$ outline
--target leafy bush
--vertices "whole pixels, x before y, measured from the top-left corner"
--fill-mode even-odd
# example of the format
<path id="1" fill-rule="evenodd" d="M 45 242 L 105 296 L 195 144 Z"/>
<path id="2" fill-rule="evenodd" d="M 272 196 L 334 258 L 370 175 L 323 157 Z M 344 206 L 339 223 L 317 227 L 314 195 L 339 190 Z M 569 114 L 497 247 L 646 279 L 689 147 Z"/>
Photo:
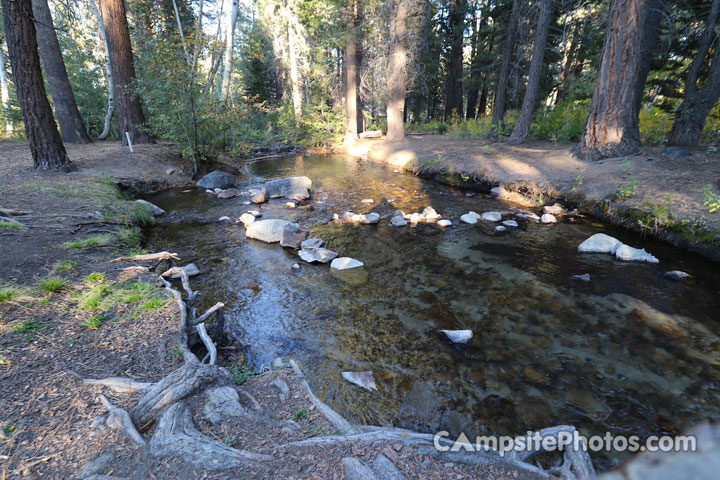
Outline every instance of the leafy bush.
<path id="1" fill-rule="evenodd" d="M 671 129 L 673 122 L 672 114 L 654 105 L 648 109 L 642 108 L 639 115 L 639 126 L 642 143 L 650 144 L 662 144 L 666 142 Z"/>
<path id="2" fill-rule="evenodd" d="M 530 137 L 534 139 L 543 140 L 548 140 L 561 143 L 572 143 L 580 140 L 583 133 L 590 105 L 590 99 L 574 100 L 567 98 L 560 101 L 551 109 L 543 108 L 538 110 L 535 114 L 530 130 Z"/>
<path id="3" fill-rule="evenodd" d="M 39 289 L 47 293 L 56 293 L 64 290 L 67 288 L 68 284 L 67 280 L 61 277 L 47 277 L 47 278 L 40 280 L 37 285 Z"/>

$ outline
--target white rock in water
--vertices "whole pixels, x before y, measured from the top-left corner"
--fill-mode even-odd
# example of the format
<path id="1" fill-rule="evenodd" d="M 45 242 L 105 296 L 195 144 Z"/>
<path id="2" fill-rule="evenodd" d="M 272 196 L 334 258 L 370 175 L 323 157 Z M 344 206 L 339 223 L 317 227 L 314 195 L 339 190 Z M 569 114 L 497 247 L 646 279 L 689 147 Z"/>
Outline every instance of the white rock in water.
<path id="1" fill-rule="evenodd" d="M 396 215 L 392 217 L 390 221 L 392 225 L 398 227 L 407 225 L 407 221 L 405 220 L 404 216 L 398 215 Z"/>
<path id="2" fill-rule="evenodd" d="M 502 219 L 502 215 L 498 212 L 485 212 L 481 215 L 481 219 L 486 221 L 497 222 L 501 220 Z"/>
<path id="3" fill-rule="evenodd" d="M 373 390 L 377 391 L 377 386 L 373 374 L 373 372 L 369 371 L 363 372 L 342 372 L 342 377 L 346 380 L 356 385 L 371 391 Z"/>
<path id="4" fill-rule="evenodd" d="M 136 203 L 144 205 L 148 208 L 153 216 L 161 215 L 165 213 L 165 210 L 152 203 L 142 199 L 137 199 L 139 200 L 135 200 Z"/>
<path id="5" fill-rule="evenodd" d="M 291 268 L 293 271 L 297 271 L 300 270 L 300 265 L 296 263 L 292 265 Z"/>
<path id="6" fill-rule="evenodd" d="M 585 253 L 607 253 L 614 254 L 619 247 L 624 244 L 615 238 L 603 233 L 598 233 L 593 235 L 581 243 L 578 247 L 578 252 Z"/>
<path id="7" fill-rule="evenodd" d="M 410 223 L 417 223 L 422 220 L 422 218 L 421 214 L 417 213 L 411 213 L 413 214 L 405 215 L 405 220 Z"/>
<path id="8" fill-rule="evenodd" d="M 664 274 L 664 276 L 674 280 L 683 280 L 691 277 L 691 275 L 685 272 L 677 270 L 672 270 L 674 271 L 669 271 Z"/>
<path id="9" fill-rule="evenodd" d="M 355 259 L 348 257 L 342 257 L 334 259 L 331 263 L 331 268 L 338 270 L 343 270 L 361 267 L 363 267 L 364 263 Z"/>
<path id="10" fill-rule="evenodd" d="M 523 211 L 517 215 L 518 217 L 523 218 L 537 222 L 540 221 L 540 217 L 534 213 L 526 211 Z"/>
<path id="11" fill-rule="evenodd" d="M 231 218 L 227 216 L 223 216 L 219 218 L 218 217 L 218 222 L 229 221 L 230 219 Z"/>
<path id="12" fill-rule="evenodd" d="M 500 225 L 501 226 L 496 226 L 495 229 L 496 232 L 503 232 L 507 230 L 508 229 L 504 226 Z"/>
<path id="13" fill-rule="evenodd" d="M 476 224 L 478 220 L 478 216 L 472 214 L 475 212 L 471 212 L 461 216 L 460 219 L 462 222 L 470 224 Z"/>
<path id="14" fill-rule="evenodd" d="M 583 281 L 588 282 L 591 280 L 590 274 L 586 273 L 587 274 L 574 275 L 570 278 Z"/>
<path id="15" fill-rule="evenodd" d="M 254 217 L 258 217 L 262 216 L 261 212 L 256 210 L 251 210 L 246 213 L 248 213 L 254 216 Z"/>
<path id="16" fill-rule="evenodd" d="M 509 227 L 518 227 L 518 223 L 514 220 L 510 219 L 511 220 L 506 220 L 502 222 L 504 226 Z"/>
<path id="17" fill-rule="evenodd" d="M 239 218 L 239 221 L 243 223 L 246 228 L 256 221 L 256 217 L 255 216 L 251 214 L 246 212 L 247 213 L 243 213 Z"/>
<path id="18" fill-rule="evenodd" d="M 446 335 L 448 339 L 454 343 L 465 344 L 472 338 L 473 334 L 472 330 L 440 330 L 440 333 Z"/>
<path id="19" fill-rule="evenodd" d="M 616 250 L 615 255 L 618 260 L 625 261 L 632 261 L 652 263 L 659 263 L 659 260 L 655 257 L 647 252 L 643 249 L 638 249 L 631 247 L 627 245 L 622 245 Z"/>
<path id="20" fill-rule="evenodd" d="M 195 276 L 200 274 L 200 270 L 199 269 L 193 262 L 189 264 L 181 267 L 183 271 L 184 270 L 188 277 L 190 277 Z M 178 279 L 182 276 L 179 274 L 175 274 L 170 278 L 174 279 Z"/>
<path id="21" fill-rule="evenodd" d="M 324 243 L 322 239 L 316 238 L 308 238 L 301 243 L 301 248 L 306 249 L 316 248 L 320 248 L 323 244 Z"/>
<path id="22" fill-rule="evenodd" d="M 430 206 L 426 206 L 423 210 L 420 215 L 422 220 L 429 222 L 433 222 L 438 220 L 442 217 Z"/>
<path id="23" fill-rule="evenodd" d="M 242 204 L 245 205 L 249 205 L 252 203 L 249 201 L 243 201 Z"/>
<path id="24" fill-rule="evenodd" d="M 565 210 L 563 206 L 557 203 L 553 204 L 555 205 L 549 206 L 544 206 L 543 208 L 543 212 L 549 214 L 558 215 L 562 214 L 566 211 Z"/>
<path id="25" fill-rule="evenodd" d="M 210 194 L 214 194 L 214 191 L 210 189 L 206 189 L 205 192 L 206 193 Z"/>
<path id="26" fill-rule="evenodd" d="M 555 216 L 551 214 L 545 213 L 540 218 L 541 223 L 546 224 L 550 224 L 557 223 L 557 220 Z"/>
<path id="27" fill-rule="evenodd" d="M 446 219 L 442 219 L 437 222 L 437 225 L 441 227 L 448 227 L 452 225 L 452 223 L 451 221 Z"/>
<path id="28" fill-rule="evenodd" d="M 300 258 L 309 263 L 317 262 L 322 263 L 327 263 L 334 259 L 338 256 L 338 253 L 324 248 L 301 248 L 299 253 Z"/>
<path id="29" fill-rule="evenodd" d="M 295 202 L 286 202 L 285 205 L 285 207 L 291 209 L 295 209 L 297 206 Z"/>
<path id="30" fill-rule="evenodd" d="M 215 194 L 220 193 L 224 190 L 221 188 L 214 188 L 213 190 Z"/>
<path id="31" fill-rule="evenodd" d="M 373 199 L 365 199 L 361 200 L 361 203 L 367 204 L 371 204 L 375 202 L 374 201 Z"/>
<path id="32" fill-rule="evenodd" d="M 291 222 L 279 219 L 270 219 L 266 220 L 257 220 L 247 227 L 246 232 L 246 237 L 270 243 L 280 242 L 283 237 L 283 233 L 285 226 Z"/>
<path id="33" fill-rule="evenodd" d="M 361 216 L 360 223 L 367 224 L 377 224 L 380 218 L 380 214 L 373 212 L 369 213 Z"/>

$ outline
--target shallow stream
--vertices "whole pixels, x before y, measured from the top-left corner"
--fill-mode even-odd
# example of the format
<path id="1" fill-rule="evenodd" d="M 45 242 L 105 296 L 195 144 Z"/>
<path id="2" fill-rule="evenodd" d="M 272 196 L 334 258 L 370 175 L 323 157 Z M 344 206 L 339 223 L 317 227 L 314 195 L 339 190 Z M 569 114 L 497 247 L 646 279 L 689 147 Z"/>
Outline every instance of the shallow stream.
<path id="1" fill-rule="evenodd" d="M 516 434 L 557 424 L 574 424 L 584 435 L 611 433 L 642 436 L 680 433 L 683 428 L 707 419 L 720 421 L 720 268 L 704 259 L 584 217 L 566 217 L 557 225 L 543 225 L 518 219 L 520 227 L 497 235 L 493 223 L 459 224 L 459 216 L 470 211 L 513 211 L 513 207 L 485 196 L 457 190 L 373 163 L 344 157 L 298 156 L 248 165 L 253 182 L 304 174 L 313 180 L 312 210 L 286 208 L 284 198 L 260 206 L 243 205 L 244 197 L 223 201 L 200 190 L 187 193 L 171 189 L 148 199 L 170 212 L 150 231 L 150 248 L 179 252 L 185 262 L 195 261 L 203 273 L 192 281 L 206 305 L 223 300 L 231 339 L 244 348 L 250 365 L 257 368 L 280 356 L 298 358 L 317 395 L 353 422 L 398 426 L 426 432 L 447 430 L 454 434 Z M 332 272 L 327 265 L 307 265 L 291 250 L 245 238 L 243 224 L 216 221 L 224 214 L 234 219 L 251 209 L 260 209 L 264 218 L 296 220 L 326 242 L 328 248 L 366 263 L 362 271 Z M 386 216 L 398 208 L 410 214 L 429 204 L 455 224 L 444 230 L 433 223 L 395 228 L 384 217 L 378 225 L 347 225 L 328 223 L 333 213 L 374 211 Z M 635 247 L 643 247 L 660 259 L 660 265 L 617 262 L 611 255 L 577 253 L 577 244 L 596 232 L 608 233 Z M 341 379 L 341 371 L 374 371 L 380 392 L 367 392 Z M 471 329 L 475 334 L 469 346 L 454 346 L 436 333 L 438 329 Z M 677 269 L 690 273 L 692 278 L 679 282 L 663 277 L 665 271 Z M 604 470 L 623 458 L 622 454 L 594 457 Z M 573 274 L 590 273 L 590 283 L 572 279 Z"/>

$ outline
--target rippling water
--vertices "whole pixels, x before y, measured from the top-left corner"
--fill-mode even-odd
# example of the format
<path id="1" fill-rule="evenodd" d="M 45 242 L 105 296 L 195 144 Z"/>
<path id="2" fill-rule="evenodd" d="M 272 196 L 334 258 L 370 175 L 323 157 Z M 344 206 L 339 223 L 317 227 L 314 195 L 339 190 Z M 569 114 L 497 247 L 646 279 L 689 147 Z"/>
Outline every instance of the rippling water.
<path id="1" fill-rule="evenodd" d="M 225 201 L 201 192 L 166 191 L 149 199 L 170 212 L 152 231 L 149 241 L 156 248 L 176 251 L 204 272 L 192 281 L 207 304 L 225 301 L 229 333 L 236 343 L 245 345 L 252 366 L 268 365 L 277 355 L 299 358 L 316 394 L 354 422 L 400 426 L 428 432 L 444 429 L 454 434 L 516 434 L 557 424 L 575 424 L 583 434 L 675 434 L 687 426 L 707 419 L 720 420 L 720 296 L 720 268 L 702 259 L 585 218 L 545 226 L 519 220 L 520 228 L 503 235 L 494 234 L 494 224 L 463 225 L 457 218 L 468 211 L 512 211 L 513 207 L 481 195 L 474 196 L 379 165 L 350 158 L 299 156 L 249 165 L 252 182 L 303 174 L 313 179 L 312 211 L 286 209 L 282 198 L 260 207 L 264 217 L 297 220 L 333 250 L 366 263 L 361 271 L 332 272 L 327 265 L 307 265 L 291 250 L 246 239 L 242 224 L 216 223 L 219 216 L 235 217 L 258 206 L 243 206 L 244 197 Z M 327 224 L 333 213 L 376 211 L 384 216 L 399 208 L 410 214 L 429 204 L 455 224 L 446 231 L 431 223 L 395 228 L 384 218 L 377 226 Z M 644 247 L 660 259 L 660 265 L 620 263 L 607 254 L 577 254 L 577 244 L 597 231 L 608 233 L 635 247 Z M 341 371 L 373 370 L 380 392 L 367 392 L 342 380 Z M 439 329 L 471 329 L 475 333 L 470 346 L 453 346 L 435 332 Z M 664 278 L 664 271 L 680 269 L 694 276 L 681 283 Z M 594 457 L 602 469 L 611 467 L 621 456 Z M 570 279 L 572 274 L 590 273 L 590 283 Z M 375 200 L 371 206 L 360 202 L 365 197 Z M 290 270 L 293 262 L 303 265 L 299 271 Z"/>

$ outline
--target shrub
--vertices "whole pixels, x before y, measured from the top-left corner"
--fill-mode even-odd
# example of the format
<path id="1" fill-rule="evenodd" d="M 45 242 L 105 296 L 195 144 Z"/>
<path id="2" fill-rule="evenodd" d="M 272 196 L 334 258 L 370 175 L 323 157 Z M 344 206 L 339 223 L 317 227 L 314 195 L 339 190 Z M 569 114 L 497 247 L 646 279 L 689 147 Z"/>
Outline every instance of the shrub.
<path id="1" fill-rule="evenodd" d="M 662 144 L 666 142 L 673 123 L 672 114 L 654 105 L 648 109 L 642 108 L 639 115 L 639 126 L 642 143 L 650 144 Z"/>
<path id="2" fill-rule="evenodd" d="M 40 280 L 37 285 L 39 288 L 41 290 L 48 293 L 56 293 L 66 289 L 68 284 L 67 280 L 61 277 L 47 277 L 47 278 Z"/>
<path id="3" fill-rule="evenodd" d="M 54 265 L 53 270 L 56 273 L 64 273 L 73 271 L 77 267 L 78 263 L 72 260 L 67 259 L 58 262 Z"/>
<path id="4" fill-rule="evenodd" d="M 544 108 L 538 110 L 535 114 L 530 130 L 530 137 L 534 139 L 545 140 L 562 143 L 570 143 L 579 141 L 582 137 L 590 105 L 590 99 L 577 100 L 563 99 L 556 104 L 552 109 Z"/>

